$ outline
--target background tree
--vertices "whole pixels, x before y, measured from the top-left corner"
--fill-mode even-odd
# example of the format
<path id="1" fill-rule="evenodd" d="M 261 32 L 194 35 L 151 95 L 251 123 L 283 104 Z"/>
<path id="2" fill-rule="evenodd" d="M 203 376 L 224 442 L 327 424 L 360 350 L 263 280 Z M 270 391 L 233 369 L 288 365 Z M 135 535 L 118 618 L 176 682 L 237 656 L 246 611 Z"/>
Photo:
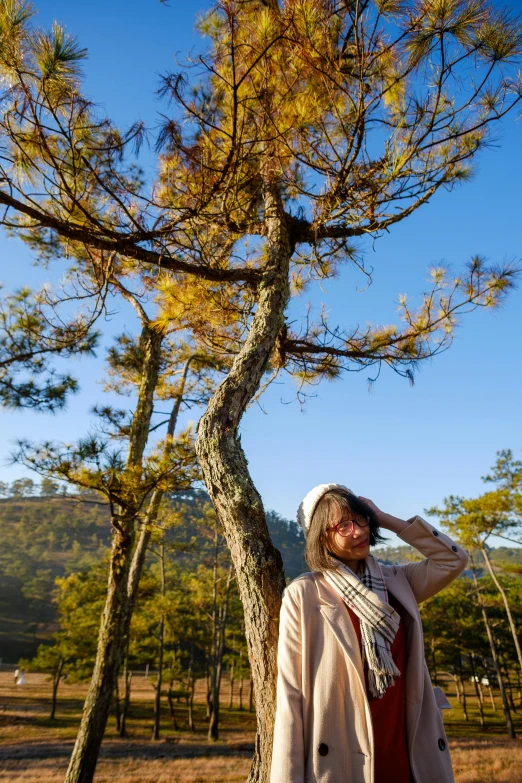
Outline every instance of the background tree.
<path id="1" fill-rule="evenodd" d="M 117 681 L 121 658 L 127 644 L 128 631 L 147 545 L 165 492 L 189 488 L 198 477 L 190 431 L 175 433 L 179 411 L 204 399 L 219 364 L 185 340 L 175 341 L 176 336 L 160 326 L 156 328 L 136 295 L 112 276 L 110 283 L 135 307 L 141 328 L 139 339 L 127 335 L 120 337 L 115 348 L 109 351 L 109 385 L 122 391 L 132 388 L 138 393 L 132 416 L 126 417 L 125 412 L 102 406 L 96 408 L 104 434 L 90 436 L 74 446 L 62 446 L 49 443 L 36 447 L 21 442 L 18 459 L 45 476 L 94 492 L 108 504 L 113 532 L 107 596 L 99 633 L 97 657 L 68 774 L 70 780 L 92 777 Z M 149 436 L 159 425 L 153 423 L 155 401 L 170 399 L 172 411 L 167 417 L 167 437 L 151 448 Z M 127 454 L 123 456 L 120 444 L 126 444 Z M 111 451 L 111 440 L 120 446 Z"/>
<path id="2" fill-rule="evenodd" d="M 59 373 L 52 367 L 53 359 L 93 355 L 99 334 L 92 328 L 95 318 L 80 315 L 75 319 L 64 321 L 56 315 L 56 305 L 52 308 L 46 301 L 49 292 L 34 293 L 25 287 L 12 294 L 3 296 L 0 300 L 0 404 L 9 408 L 31 408 L 43 411 L 54 412 L 64 407 L 68 394 L 78 392 L 78 382 L 68 373 Z"/>
<path id="3" fill-rule="evenodd" d="M 45 257 L 93 249 L 105 255 L 98 266 L 102 285 L 115 261 L 161 268 L 166 274 L 153 273 L 163 296 L 163 320 L 184 321 L 203 335 L 209 320 L 197 305 L 212 300 L 216 310 L 206 338 L 230 353 L 234 362 L 199 425 L 197 449 L 206 482 L 230 547 L 243 603 L 259 723 L 251 780 L 268 779 L 275 701 L 275 657 L 278 612 L 284 582 L 280 557 L 270 540 L 261 500 L 249 474 L 237 432 L 243 412 L 270 378 L 285 369 L 305 383 L 339 376 L 342 370 L 386 364 L 411 378 L 416 363 L 450 345 L 458 312 L 478 306 L 494 306 L 512 285 L 513 268 L 490 268 L 477 256 L 459 277 L 441 269 L 432 270 L 433 284 L 417 310 L 402 297 L 401 326 L 332 327 L 324 316 L 293 333 L 285 318 L 291 294 L 300 293 L 310 281 L 330 277 L 345 263 L 365 268 L 354 242 L 356 237 L 377 236 L 427 202 L 435 192 L 469 178 L 473 157 L 488 141 L 490 127 L 521 99 L 520 84 L 508 69 L 520 52 L 519 24 L 485 0 L 449 4 L 441 1 L 347 3 L 333 8 L 328 0 L 225 2 L 214 5 L 200 27 L 210 40 L 208 50 L 198 61 L 192 91 L 185 93 L 183 76 L 166 75 L 163 92 L 175 100 L 174 114 L 157 139 L 163 150 L 160 180 L 147 187 L 124 153 L 145 134 L 139 124 L 123 134 L 97 115 L 79 89 L 79 67 L 85 52 L 56 25 L 51 32 L 32 35 L 29 8 L 21 3 L 2 2 L 1 66 L 10 87 L 4 94 L 5 114 L 0 130 L 5 151 L 0 202 L 6 207 L 3 222 Z M 220 338 L 220 326 L 231 312 L 242 326 L 232 340 Z M 94 765 L 86 760 L 68 780 L 92 780 Z"/>
<path id="4" fill-rule="evenodd" d="M 477 498 L 467 499 L 456 496 L 445 498 L 442 508 L 433 507 L 427 510 L 429 514 L 438 516 L 453 534 L 467 550 L 480 552 L 496 588 L 501 596 L 504 608 L 509 624 L 514 645 L 517 653 L 519 670 L 522 674 L 522 652 L 519 636 L 506 590 L 496 573 L 488 553 L 487 542 L 494 535 L 506 536 L 507 532 L 516 535 L 520 528 L 521 519 L 512 515 L 513 501 L 508 490 L 500 488 L 492 492 L 486 493 Z"/>

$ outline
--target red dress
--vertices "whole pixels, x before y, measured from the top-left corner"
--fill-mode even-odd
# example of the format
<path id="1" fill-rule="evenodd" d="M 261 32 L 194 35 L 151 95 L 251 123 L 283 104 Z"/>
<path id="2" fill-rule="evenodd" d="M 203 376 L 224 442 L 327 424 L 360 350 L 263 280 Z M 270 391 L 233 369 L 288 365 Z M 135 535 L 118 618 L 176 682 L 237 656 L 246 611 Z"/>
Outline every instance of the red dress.
<path id="1" fill-rule="evenodd" d="M 405 678 L 407 661 L 404 622 L 405 611 L 401 604 L 391 594 L 387 594 L 389 603 L 401 617 L 400 625 L 391 647 L 392 658 L 402 675 L 396 679 L 394 686 L 388 688 L 381 699 L 369 695 L 367 671 L 365 666 L 365 682 L 373 724 L 374 746 L 375 783 L 413 783 L 414 779 L 411 773 L 408 752 L 406 732 L 406 701 Z M 359 618 L 345 603 L 350 616 L 361 647 L 361 637 Z"/>

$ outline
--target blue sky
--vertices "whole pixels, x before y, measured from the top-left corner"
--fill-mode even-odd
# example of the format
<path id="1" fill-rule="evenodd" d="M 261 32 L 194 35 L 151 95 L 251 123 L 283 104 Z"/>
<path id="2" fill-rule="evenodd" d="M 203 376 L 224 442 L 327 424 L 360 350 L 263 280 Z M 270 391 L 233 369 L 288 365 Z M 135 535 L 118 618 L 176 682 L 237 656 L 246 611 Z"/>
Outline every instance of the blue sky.
<path id="1" fill-rule="evenodd" d="M 244 417 L 240 433 L 251 471 L 266 506 L 292 518 L 303 495 L 317 483 L 337 481 L 370 498 L 386 511 L 406 518 L 440 502 L 448 494 L 476 495 L 486 488 L 480 479 L 494 462 L 496 450 L 511 447 L 519 457 L 522 444 L 522 425 L 520 416 L 522 308 L 522 292 L 518 288 L 496 312 L 477 311 L 463 317 L 452 349 L 420 366 L 414 387 L 387 368 L 369 393 L 366 372 L 345 374 L 342 380 L 317 386 L 303 409 L 295 400 L 294 382 L 275 383 Z M 398 294 L 406 292 L 413 298 L 427 288 L 427 266 L 442 262 L 457 270 L 474 254 L 481 253 L 493 261 L 522 258 L 520 187 L 522 181 L 521 124 L 515 114 L 498 129 L 498 145 L 482 154 L 475 179 L 450 193 L 440 191 L 432 201 L 373 245 L 363 246 L 367 263 L 374 267 L 373 285 L 363 292 L 365 280 L 350 270 L 308 292 L 303 301 L 292 304 L 292 315 L 304 312 L 307 299 L 316 307 L 325 302 L 333 326 L 395 321 Z M 73 3 L 56 0 L 36 3 L 39 24 L 46 27 L 56 18 L 90 51 L 85 67 L 85 90 L 121 127 L 140 119 L 152 127 L 163 108 L 154 96 L 159 73 L 176 69 L 175 54 L 181 57 L 199 41 L 193 30 L 194 16 L 203 3 L 162 5 L 154 0 Z M 86 433 L 91 421 L 88 410 L 100 396 L 103 350 L 97 358 L 70 363 L 81 384 L 81 393 L 72 399 L 66 411 L 53 417 L 29 412 L 0 411 L 2 478 L 6 482 L 23 474 L 21 467 L 8 465 L 5 459 L 16 437 L 72 439 Z M 46 279 L 57 280 L 62 270 L 58 264 L 47 271 L 35 268 L 25 247 L 16 240 L 0 236 L 1 280 L 8 290 L 25 283 L 36 287 Z M 125 311 L 104 326 L 107 336 L 121 330 L 123 321 L 133 328 L 132 318 Z"/>

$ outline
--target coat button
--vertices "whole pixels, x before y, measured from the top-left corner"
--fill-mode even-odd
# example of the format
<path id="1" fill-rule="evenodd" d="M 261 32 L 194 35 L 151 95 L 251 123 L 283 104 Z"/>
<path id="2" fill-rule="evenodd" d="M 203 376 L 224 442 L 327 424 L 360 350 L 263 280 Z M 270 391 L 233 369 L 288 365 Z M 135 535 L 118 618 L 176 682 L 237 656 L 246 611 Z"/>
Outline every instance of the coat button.
<path id="1" fill-rule="evenodd" d="M 445 750 L 446 744 L 444 739 L 443 738 L 439 738 L 438 741 L 438 745 L 440 750 L 443 751 Z"/>
<path id="2" fill-rule="evenodd" d="M 455 553 L 457 551 L 457 547 L 453 545 L 452 548 L 452 549 Z"/>
<path id="3" fill-rule="evenodd" d="M 433 534 L 434 536 L 438 536 L 439 534 L 437 530 L 433 530 Z"/>
<path id="4" fill-rule="evenodd" d="M 318 747 L 318 751 L 321 756 L 326 756 L 328 753 L 329 749 L 327 744 L 325 743 L 320 743 Z"/>

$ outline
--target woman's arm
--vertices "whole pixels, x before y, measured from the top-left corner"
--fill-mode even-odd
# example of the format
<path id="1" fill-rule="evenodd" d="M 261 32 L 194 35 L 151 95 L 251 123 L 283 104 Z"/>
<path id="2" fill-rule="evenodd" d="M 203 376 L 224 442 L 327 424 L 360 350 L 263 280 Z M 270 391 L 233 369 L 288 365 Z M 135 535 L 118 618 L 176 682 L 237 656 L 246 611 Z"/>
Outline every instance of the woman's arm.
<path id="1" fill-rule="evenodd" d="M 296 598 L 286 589 L 283 595 L 280 617 L 277 664 L 278 671 L 277 676 L 276 709 L 270 782 L 275 783 L 304 783 L 304 740 L 302 698 L 302 655 L 300 607 Z"/>
<path id="2" fill-rule="evenodd" d="M 394 567 L 396 571 L 400 571 L 407 577 L 418 604 L 436 594 L 458 577 L 467 566 L 469 559 L 467 552 L 448 536 L 417 515 L 406 521 L 380 511 L 371 500 L 360 497 L 376 514 L 381 527 L 395 532 L 401 540 L 412 546 L 426 557 L 423 561 Z"/>

